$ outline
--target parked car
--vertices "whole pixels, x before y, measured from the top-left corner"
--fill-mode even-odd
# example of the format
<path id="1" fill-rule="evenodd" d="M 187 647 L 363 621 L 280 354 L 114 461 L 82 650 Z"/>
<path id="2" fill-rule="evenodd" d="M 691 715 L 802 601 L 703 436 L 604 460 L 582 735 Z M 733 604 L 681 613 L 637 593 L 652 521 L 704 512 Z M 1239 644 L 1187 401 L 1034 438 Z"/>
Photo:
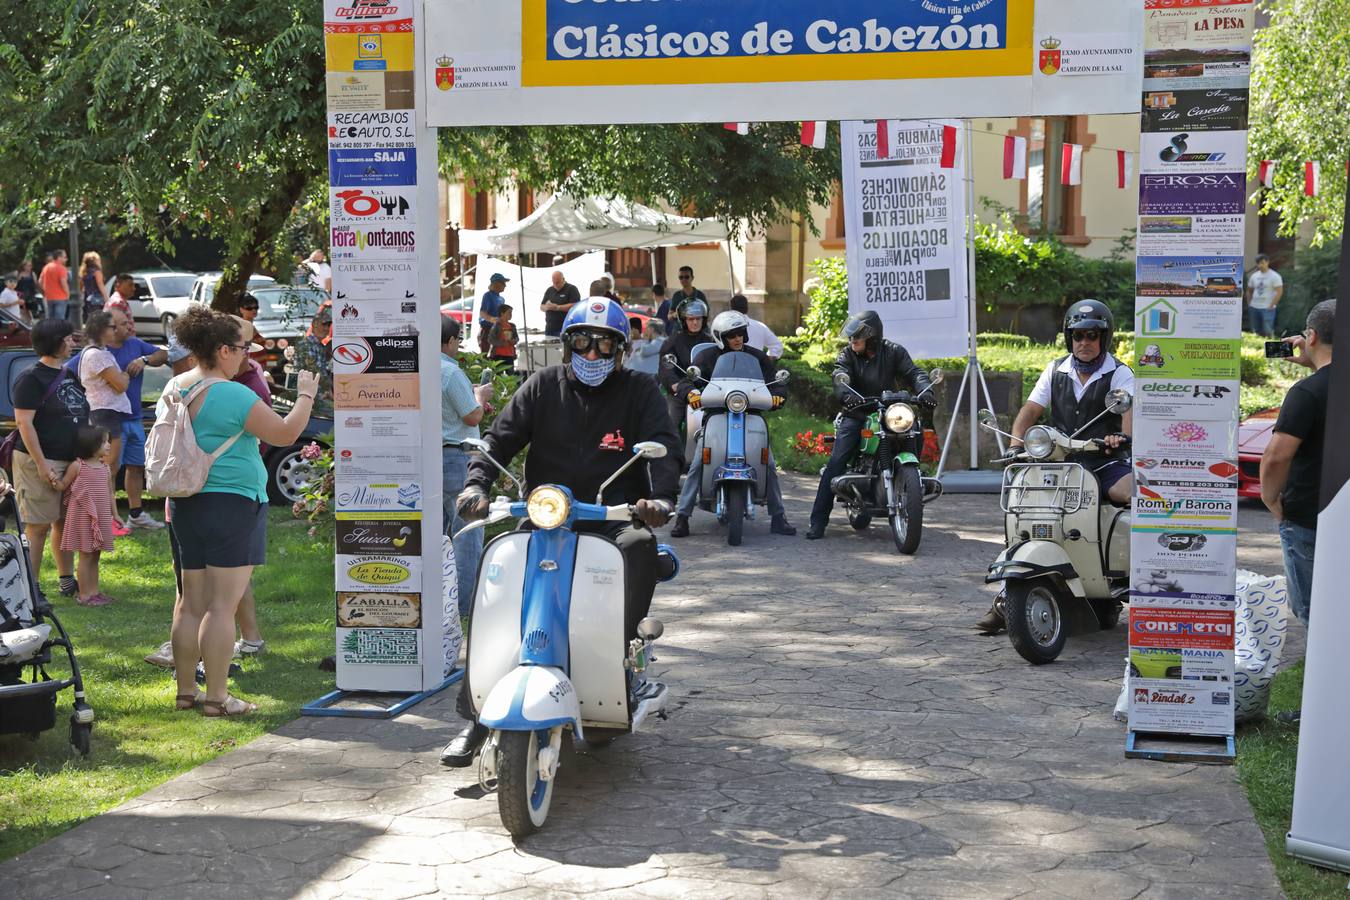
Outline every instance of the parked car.
<path id="1" fill-rule="evenodd" d="M 0 309 L 0 348 L 17 347 L 31 347 L 31 324 L 8 312 Z"/>
<path id="2" fill-rule="evenodd" d="M 289 505 L 298 500 L 310 476 L 310 465 L 301 457 L 301 449 L 314 440 L 326 446 L 331 444 L 333 421 L 330 416 L 313 415 L 298 440 L 288 447 L 269 447 L 264 454 L 264 462 L 267 470 L 269 499 L 274 503 Z M 3 388 L 0 392 L 0 438 L 15 429 L 12 389 L 16 379 L 36 362 L 37 356 L 30 348 L 0 348 L 0 377 L 3 381 Z M 142 394 L 142 413 L 147 432 L 154 419 L 156 402 L 172 374 L 168 366 L 146 368 Z M 280 389 L 274 401 L 274 409 L 284 416 L 292 407 L 293 395 Z"/>
<path id="3" fill-rule="evenodd" d="M 134 298 L 128 303 L 136 329 L 137 335 L 145 339 L 158 338 L 167 339 L 170 326 L 174 318 L 182 313 L 190 301 L 189 296 L 197 279 L 196 273 L 170 270 L 148 270 L 129 273 L 134 280 L 136 292 Z"/>
<path id="4" fill-rule="evenodd" d="M 294 287 L 274 284 L 266 287 L 251 288 L 250 292 L 259 300 L 259 313 L 253 324 L 265 349 L 261 352 L 252 357 L 279 377 L 285 362 L 284 355 L 287 348 L 310 330 L 311 321 L 321 306 L 329 301 L 327 293 L 307 286 Z"/>
<path id="5" fill-rule="evenodd" d="M 467 297 L 443 303 L 440 308 L 441 314 L 463 324 L 468 324 L 473 314 L 475 299 L 471 297 Z"/>
<path id="6" fill-rule="evenodd" d="M 184 306 L 199 303 L 209 306 L 212 302 L 217 288 L 223 276 L 223 272 L 215 271 L 202 274 L 198 276 L 193 285 L 187 302 Z M 268 287 L 277 286 L 276 279 L 263 275 L 251 275 L 245 289 L 250 292 Z"/>
<path id="7" fill-rule="evenodd" d="M 1272 431 L 1279 414 L 1279 408 L 1271 408 L 1253 414 L 1239 422 L 1238 441 L 1238 497 L 1257 499 L 1261 498 L 1260 479 L 1260 464 L 1261 458 L 1270 440 Z"/>

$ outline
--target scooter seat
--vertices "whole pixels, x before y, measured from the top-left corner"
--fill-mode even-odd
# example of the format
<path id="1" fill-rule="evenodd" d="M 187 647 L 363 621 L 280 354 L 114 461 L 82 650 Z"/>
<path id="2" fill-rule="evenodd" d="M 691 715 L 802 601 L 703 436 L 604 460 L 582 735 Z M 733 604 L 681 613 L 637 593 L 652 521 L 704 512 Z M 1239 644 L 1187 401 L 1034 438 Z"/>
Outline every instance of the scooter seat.
<path id="1" fill-rule="evenodd" d="M 42 624 L 30 628 L 26 628 L 0 634 L 0 664 L 20 664 L 32 659 L 41 653 L 50 635 L 51 625 Z"/>

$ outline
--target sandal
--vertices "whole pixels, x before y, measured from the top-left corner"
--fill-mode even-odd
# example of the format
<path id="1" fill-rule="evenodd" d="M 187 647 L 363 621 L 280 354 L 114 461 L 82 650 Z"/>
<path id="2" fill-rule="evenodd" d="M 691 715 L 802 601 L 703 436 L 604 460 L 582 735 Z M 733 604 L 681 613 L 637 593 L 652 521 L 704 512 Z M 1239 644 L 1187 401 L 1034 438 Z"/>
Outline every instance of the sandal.
<path id="1" fill-rule="evenodd" d="M 76 601 L 78 605 L 85 607 L 100 607 L 105 606 L 113 602 L 112 598 L 106 596 L 100 593 L 96 593 L 87 597 L 78 597 Z"/>
<path id="2" fill-rule="evenodd" d="M 238 717 L 250 714 L 258 709 L 257 705 L 232 696 L 227 696 L 225 700 L 219 701 L 204 699 L 202 706 L 202 714 L 206 717 Z"/>
<path id="3" fill-rule="evenodd" d="M 199 691 L 192 694 L 177 694 L 175 701 L 175 706 L 178 711 L 184 711 L 191 710 L 205 703 L 205 694 Z"/>

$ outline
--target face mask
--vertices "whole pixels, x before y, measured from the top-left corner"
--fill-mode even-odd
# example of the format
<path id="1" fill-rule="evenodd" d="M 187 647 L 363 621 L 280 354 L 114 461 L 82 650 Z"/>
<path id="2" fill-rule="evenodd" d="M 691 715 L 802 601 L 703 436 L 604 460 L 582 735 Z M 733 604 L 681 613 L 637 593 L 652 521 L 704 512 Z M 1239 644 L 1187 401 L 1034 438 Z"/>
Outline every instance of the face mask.
<path id="1" fill-rule="evenodd" d="M 614 358 L 590 360 L 579 354 L 574 353 L 570 360 L 572 369 L 578 380 L 585 385 L 593 387 L 598 386 L 615 370 L 616 362 Z"/>

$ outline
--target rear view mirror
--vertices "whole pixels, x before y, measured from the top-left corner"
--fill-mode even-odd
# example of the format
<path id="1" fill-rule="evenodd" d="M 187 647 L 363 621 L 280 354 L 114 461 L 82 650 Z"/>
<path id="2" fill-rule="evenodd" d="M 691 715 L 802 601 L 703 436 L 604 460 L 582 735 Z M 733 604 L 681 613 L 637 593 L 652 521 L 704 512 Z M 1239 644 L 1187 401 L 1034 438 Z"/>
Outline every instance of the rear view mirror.
<path id="1" fill-rule="evenodd" d="M 777 370 L 775 377 L 779 383 L 785 383 L 789 380 L 790 374 L 788 370 L 784 369 Z"/>
<path id="2" fill-rule="evenodd" d="M 699 367 L 691 365 L 686 371 L 686 374 L 693 379 L 698 379 L 703 376 Z"/>
<path id="3" fill-rule="evenodd" d="M 851 377 L 846 372 L 836 372 L 833 376 L 833 382 L 837 385 L 851 385 Z"/>
<path id="4" fill-rule="evenodd" d="M 672 367 L 678 367 L 678 359 L 673 353 L 669 353 L 662 357 L 664 363 Z"/>
<path id="5" fill-rule="evenodd" d="M 475 451 L 488 453 L 488 445 L 484 440 L 476 438 L 465 438 L 459 444 L 459 449 L 464 452 L 470 452 Z"/>
<path id="6" fill-rule="evenodd" d="M 934 368 L 929 374 L 930 381 L 933 386 L 937 386 L 945 381 L 945 373 L 942 369 Z"/>
<path id="7" fill-rule="evenodd" d="M 644 441 L 635 444 L 633 449 L 634 453 L 648 459 L 657 459 L 665 457 L 668 451 L 665 445 L 655 441 Z"/>
<path id="8" fill-rule="evenodd" d="M 996 427 L 998 423 L 996 414 L 990 409 L 986 408 L 978 410 L 977 418 L 980 424 L 991 427 Z"/>
<path id="9" fill-rule="evenodd" d="M 1108 409 L 1112 414 L 1121 415 L 1129 411 L 1132 407 L 1132 396 L 1122 389 L 1116 389 L 1107 394 Z"/>

